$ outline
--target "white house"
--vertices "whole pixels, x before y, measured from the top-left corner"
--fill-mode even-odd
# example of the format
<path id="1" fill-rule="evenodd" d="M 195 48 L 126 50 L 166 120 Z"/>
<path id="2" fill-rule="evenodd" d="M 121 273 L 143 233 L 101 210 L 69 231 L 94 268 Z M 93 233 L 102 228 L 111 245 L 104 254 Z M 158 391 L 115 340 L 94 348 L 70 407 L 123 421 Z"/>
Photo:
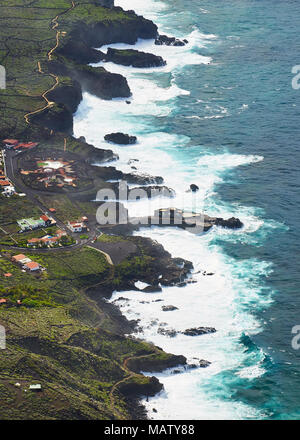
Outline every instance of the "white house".
<path id="1" fill-rule="evenodd" d="M 77 233 L 78 233 L 86 231 L 87 229 L 86 224 L 85 226 L 84 222 L 70 222 L 69 220 L 68 225 L 69 228 L 72 232 Z"/>

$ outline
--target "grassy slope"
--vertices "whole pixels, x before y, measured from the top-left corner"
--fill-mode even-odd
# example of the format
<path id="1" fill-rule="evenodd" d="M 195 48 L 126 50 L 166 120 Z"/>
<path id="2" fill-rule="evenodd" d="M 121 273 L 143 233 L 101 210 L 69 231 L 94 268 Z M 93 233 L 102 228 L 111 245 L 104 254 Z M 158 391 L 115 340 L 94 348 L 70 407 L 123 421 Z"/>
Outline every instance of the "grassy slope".
<path id="1" fill-rule="evenodd" d="M 7 76 L 7 90 L 0 90 L 0 133 L 4 136 L 21 136 L 25 134 L 28 128 L 24 115 L 42 108 L 46 105 L 45 100 L 40 96 L 55 84 L 55 79 L 46 73 L 39 73 L 38 62 L 45 68 L 45 62 L 51 49 L 55 47 L 57 30 L 67 33 L 60 36 L 61 40 L 68 37 L 68 33 L 76 22 L 83 21 L 89 23 L 102 21 L 109 23 L 131 18 L 123 13 L 96 6 L 94 1 L 88 0 L 82 2 L 76 1 L 76 7 L 72 9 L 72 0 L 2 0 L 0 7 L 0 64 L 6 68 Z M 59 78 L 60 84 L 69 80 L 62 77 Z M 54 20 L 59 15 L 58 21 Z"/>
<path id="2" fill-rule="evenodd" d="M 101 253 L 91 249 L 83 249 L 75 253 L 65 252 L 55 255 L 35 255 L 31 256 L 48 270 L 40 277 L 26 274 L 10 262 L 8 252 L 1 251 L 0 266 L 0 296 L 9 299 L 10 306 L 0 306 L 0 322 L 7 330 L 7 349 L 0 352 L 0 378 L 1 400 L 0 419 L 41 419 L 45 418 L 64 419 L 95 419 L 126 418 L 130 417 L 123 397 L 115 390 L 117 398 L 112 400 L 111 391 L 114 385 L 129 375 L 123 363 L 126 358 L 156 353 L 157 358 L 163 359 L 165 355 L 158 349 L 147 343 L 116 335 L 114 331 L 115 325 L 109 315 L 85 295 L 85 289 L 96 284 L 101 293 L 101 284 L 106 284 L 112 275 L 112 268 Z M 26 390 L 31 383 L 42 383 L 44 391 L 38 395 Z M 147 384 L 150 380 L 134 373 L 127 383 Z M 4 279 L 2 273 L 8 271 L 14 275 L 8 281 Z M 23 304 L 20 308 L 16 306 L 17 299 L 22 299 Z M 21 383 L 20 389 L 13 386 L 17 382 Z"/>

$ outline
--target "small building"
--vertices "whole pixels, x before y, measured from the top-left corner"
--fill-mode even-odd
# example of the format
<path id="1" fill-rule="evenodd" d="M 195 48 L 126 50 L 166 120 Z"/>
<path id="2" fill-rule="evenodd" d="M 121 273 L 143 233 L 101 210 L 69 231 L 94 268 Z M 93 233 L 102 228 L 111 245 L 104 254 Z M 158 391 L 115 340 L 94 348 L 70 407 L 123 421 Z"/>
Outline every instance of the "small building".
<path id="1" fill-rule="evenodd" d="M 19 143 L 19 141 L 15 139 L 6 139 L 2 141 L 5 146 L 5 147 L 9 149 L 14 147 L 15 146 Z"/>
<path id="2" fill-rule="evenodd" d="M 87 230 L 87 226 L 82 222 L 70 222 L 69 220 L 68 225 L 69 229 L 73 232 L 76 233 L 85 232 Z"/>
<path id="3" fill-rule="evenodd" d="M 40 384 L 34 384 L 29 386 L 29 390 L 34 391 L 42 391 L 42 385 Z"/>
<path id="4" fill-rule="evenodd" d="M 58 237 L 46 236 L 41 239 L 41 242 L 47 245 L 56 244 L 58 243 Z"/>
<path id="5" fill-rule="evenodd" d="M 5 278 L 9 278 L 13 276 L 12 275 L 11 273 L 5 273 L 4 276 Z"/>
<path id="6" fill-rule="evenodd" d="M 56 237 L 59 239 L 63 238 L 62 237 L 67 235 L 66 231 L 62 230 L 57 230 L 56 233 Z"/>
<path id="7" fill-rule="evenodd" d="M 7 299 L 2 298 L 1 300 L 0 298 L 0 305 L 5 304 L 7 303 Z"/>
<path id="8" fill-rule="evenodd" d="M 27 243 L 30 246 L 38 245 L 39 244 L 43 244 L 41 243 L 48 245 L 58 244 L 59 240 L 63 237 L 61 236 L 65 236 L 68 234 L 63 230 L 57 230 L 56 234 L 53 236 L 48 235 L 41 238 L 33 238 L 28 240 Z"/>
<path id="9" fill-rule="evenodd" d="M 54 213 L 56 213 L 56 209 L 55 208 L 51 208 L 50 207 L 49 212 Z"/>
<path id="10" fill-rule="evenodd" d="M 25 264 L 24 267 L 26 269 L 30 271 L 30 272 L 34 272 L 40 270 L 40 265 L 37 263 L 33 261 L 30 262 Z"/>
<path id="11" fill-rule="evenodd" d="M 50 226 L 52 222 L 52 221 L 48 216 L 44 214 L 44 216 L 43 214 L 40 218 L 44 223 L 45 226 Z"/>
<path id="12" fill-rule="evenodd" d="M 37 238 L 31 238 L 33 239 L 29 239 L 27 242 L 28 245 L 33 246 L 39 244 L 41 241 L 41 239 Z"/>
<path id="13" fill-rule="evenodd" d="M 16 262 L 18 263 L 27 258 L 24 254 L 19 254 L 17 255 L 12 257 L 12 261 Z"/>
<path id="14" fill-rule="evenodd" d="M 39 143 L 29 142 L 27 143 L 19 143 L 15 148 L 29 149 L 37 146 L 38 144 Z"/>
<path id="15" fill-rule="evenodd" d="M 11 186 L 11 183 L 7 180 L 0 180 L 0 187 L 6 187 Z"/>
<path id="16" fill-rule="evenodd" d="M 37 229 L 45 226 L 45 221 L 41 219 L 28 218 L 26 219 L 22 219 L 17 221 L 17 223 L 21 229 L 22 232 L 25 232 L 31 230 Z"/>
<path id="17" fill-rule="evenodd" d="M 3 191 L 3 195 L 8 197 L 14 194 L 15 194 L 16 191 L 14 187 L 12 186 L 5 186 Z"/>

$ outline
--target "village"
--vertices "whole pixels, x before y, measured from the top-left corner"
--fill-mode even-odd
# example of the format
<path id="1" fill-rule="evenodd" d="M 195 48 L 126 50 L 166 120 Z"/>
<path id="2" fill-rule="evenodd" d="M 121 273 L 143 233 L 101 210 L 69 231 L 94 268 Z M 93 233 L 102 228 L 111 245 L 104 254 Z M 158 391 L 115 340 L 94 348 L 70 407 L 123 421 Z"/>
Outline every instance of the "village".
<path id="1" fill-rule="evenodd" d="M 68 160 L 53 153 L 50 158 L 48 153 L 44 154 L 41 152 L 28 156 L 25 154 L 39 146 L 38 142 L 21 142 L 16 139 L 4 139 L 0 151 L 0 195 L 7 197 L 18 196 L 27 199 L 30 194 L 35 198 L 31 187 L 36 183 L 38 187 L 48 190 L 52 187 L 61 188 L 68 186 L 76 187 L 75 182 L 77 178 L 74 168 L 74 160 Z M 53 207 L 42 206 L 39 202 L 37 207 L 43 212 L 40 216 L 35 216 L 17 219 L 18 234 L 22 234 L 21 240 L 16 236 L 14 231 L 7 231 L 2 227 L 0 228 L 2 232 L 10 237 L 13 243 L 17 245 L 20 241 L 23 247 L 39 248 L 74 245 L 80 241 L 80 238 L 74 238 L 73 234 L 84 234 L 90 232 L 87 226 L 88 218 L 85 214 L 80 218 L 71 218 L 63 222 L 56 218 L 56 209 Z M 17 181 L 19 176 L 30 176 L 31 181 L 25 181 L 29 186 L 26 192 L 17 192 L 16 186 L 13 181 Z M 17 170 L 14 161 L 17 155 L 22 154 L 22 163 L 24 163 L 24 168 Z M 30 235 L 25 244 L 25 234 Z M 44 236 L 39 232 L 44 231 Z M 36 230 L 37 234 L 33 234 Z"/>
<path id="2" fill-rule="evenodd" d="M 78 179 L 72 167 L 74 161 L 64 161 L 62 157 L 55 160 L 54 161 L 51 157 L 47 157 L 43 160 L 37 158 L 36 162 L 32 166 L 33 169 L 21 169 L 20 171 L 21 175 L 26 176 L 30 176 L 33 182 L 35 181 L 37 186 L 39 186 L 45 189 L 48 189 L 52 187 L 61 188 L 68 186 L 75 188 L 77 187 L 76 180 Z"/>
<path id="3" fill-rule="evenodd" d="M 36 146 L 37 148 L 22 149 L 19 153 L 14 153 L 11 149 L 6 152 L 11 157 L 14 164 L 14 169 L 26 186 L 34 190 L 54 193 L 72 193 L 83 190 L 87 188 L 92 188 L 93 184 L 93 180 L 90 175 L 90 170 L 87 164 L 79 160 L 78 156 L 72 152 L 46 148 Z"/>

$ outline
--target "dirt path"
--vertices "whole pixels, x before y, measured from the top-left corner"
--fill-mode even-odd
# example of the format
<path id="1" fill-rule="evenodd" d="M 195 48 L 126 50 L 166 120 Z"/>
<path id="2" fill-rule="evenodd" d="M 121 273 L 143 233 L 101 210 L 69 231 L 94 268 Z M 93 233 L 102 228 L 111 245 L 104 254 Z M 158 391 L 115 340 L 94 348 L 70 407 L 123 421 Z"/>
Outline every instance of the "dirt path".
<path id="1" fill-rule="evenodd" d="M 99 252 L 105 256 L 108 263 L 109 264 L 112 266 L 114 265 L 112 260 L 110 256 L 110 255 L 99 249 L 95 247 L 88 245 L 90 246 L 86 246 L 88 247 L 95 250 Z"/>
<path id="2" fill-rule="evenodd" d="M 119 381 L 114 384 L 111 390 L 109 395 L 110 399 L 111 408 L 115 414 L 120 418 L 118 419 L 126 419 L 123 414 L 120 413 L 116 407 L 116 400 L 114 394 L 122 383 L 124 383 L 130 379 L 135 376 L 139 376 L 138 374 L 131 371 L 127 366 L 129 361 L 131 360 L 148 357 L 152 355 L 150 353 L 149 355 L 133 356 L 126 358 L 123 362 L 122 368 L 128 374 L 126 377 Z"/>
<path id="3" fill-rule="evenodd" d="M 48 108 L 52 107 L 55 104 L 47 99 L 46 95 L 52 91 L 58 86 L 59 82 L 59 77 L 55 75 L 50 73 L 46 73 L 42 70 L 40 60 L 37 63 L 39 73 L 52 77 L 55 81 L 54 85 L 49 89 L 44 92 L 41 96 L 46 102 L 46 105 L 42 108 L 32 112 L 30 112 L 24 115 L 24 118 L 27 124 L 31 124 L 30 123 L 29 117 L 42 112 Z M 55 30 L 59 25 L 58 20 L 61 15 L 63 15 L 76 7 L 76 5 L 74 1 L 71 2 L 71 7 L 64 11 L 59 15 L 56 16 L 51 22 L 53 25 L 51 30 Z M 56 49 L 59 47 L 61 31 L 56 31 L 56 42 L 55 47 L 51 48 L 47 55 L 49 61 L 52 61 L 52 56 Z"/>

